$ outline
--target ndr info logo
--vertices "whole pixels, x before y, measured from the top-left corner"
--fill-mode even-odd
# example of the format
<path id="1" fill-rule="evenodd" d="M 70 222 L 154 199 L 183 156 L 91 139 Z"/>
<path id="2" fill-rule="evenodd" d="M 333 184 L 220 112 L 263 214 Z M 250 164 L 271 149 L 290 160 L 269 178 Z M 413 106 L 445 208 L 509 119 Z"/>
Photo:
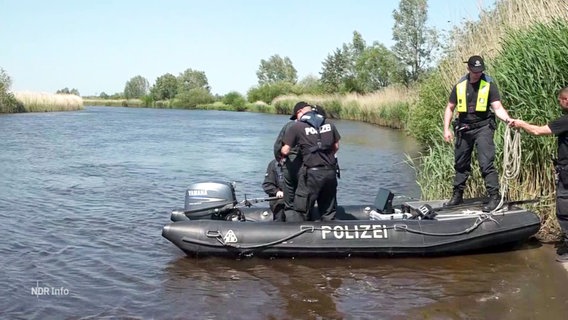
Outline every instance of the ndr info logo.
<path id="1" fill-rule="evenodd" d="M 31 288 L 31 294 L 34 295 L 39 298 L 39 296 L 68 296 L 70 292 L 68 288 L 62 287 L 40 286 L 40 282 L 36 280 L 36 286 Z"/>

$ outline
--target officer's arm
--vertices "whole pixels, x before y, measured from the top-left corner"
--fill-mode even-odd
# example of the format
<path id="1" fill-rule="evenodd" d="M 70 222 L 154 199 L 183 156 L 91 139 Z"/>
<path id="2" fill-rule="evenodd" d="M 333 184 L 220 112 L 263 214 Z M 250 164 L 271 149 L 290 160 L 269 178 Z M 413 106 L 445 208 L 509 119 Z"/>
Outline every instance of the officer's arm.
<path id="1" fill-rule="evenodd" d="M 548 125 L 541 126 L 535 125 L 533 125 L 522 120 L 521 120 L 516 119 L 511 121 L 513 126 L 517 128 L 521 128 L 528 133 L 534 135 L 538 136 L 541 135 L 550 135 L 553 133 Z"/>
<path id="2" fill-rule="evenodd" d="M 337 153 L 338 149 L 339 151 L 339 141 L 338 141 L 334 143 L 333 146 L 333 152 L 334 154 Z"/>
<path id="3" fill-rule="evenodd" d="M 496 116 L 503 121 L 508 123 L 510 120 L 510 118 L 507 111 L 506 110 L 503 106 L 500 100 L 491 103 L 491 106 Z"/>
<path id="4" fill-rule="evenodd" d="M 451 102 L 448 102 L 446 108 L 445 107 L 444 120 L 444 129 L 445 133 L 447 131 L 451 132 L 450 128 L 450 124 L 452 120 L 456 104 Z"/>

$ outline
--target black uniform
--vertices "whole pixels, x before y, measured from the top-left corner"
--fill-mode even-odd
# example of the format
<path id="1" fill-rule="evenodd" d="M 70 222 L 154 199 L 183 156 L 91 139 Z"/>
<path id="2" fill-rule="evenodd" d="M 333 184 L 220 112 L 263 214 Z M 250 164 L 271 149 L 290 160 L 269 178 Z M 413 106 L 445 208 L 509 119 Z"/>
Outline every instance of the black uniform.
<path id="1" fill-rule="evenodd" d="M 284 144 L 291 146 L 299 145 L 303 159 L 303 164 L 298 174 L 298 186 L 295 193 L 294 204 L 295 211 L 301 213 L 303 220 L 334 220 L 337 204 L 336 196 L 337 188 L 336 165 L 335 151 L 333 145 L 340 140 L 340 136 L 335 126 L 331 123 L 325 123 L 322 116 L 312 112 L 308 112 L 287 131 L 284 136 Z M 320 216 L 314 217 L 308 216 L 317 201 Z"/>
<path id="2" fill-rule="evenodd" d="M 266 171 L 264 180 L 262 184 L 262 187 L 266 194 L 271 197 L 275 197 L 277 192 L 284 190 L 284 179 L 283 174 L 282 167 L 276 160 L 272 160 L 268 165 Z M 270 208 L 273 213 L 274 221 L 285 221 L 284 210 L 284 198 L 281 199 L 273 200 L 269 202 Z"/>
<path id="3" fill-rule="evenodd" d="M 568 237 L 568 115 L 566 114 L 555 120 L 551 121 L 548 125 L 552 133 L 557 136 L 558 141 L 557 152 L 556 170 L 558 174 L 558 178 L 556 194 L 556 213 L 559 224 L 563 232 L 565 237 Z"/>
<path id="4" fill-rule="evenodd" d="M 496 126 L 495 116 L 490 107 L 491 102 L 500 101 L 500 94 L 496 84 L 492 80 L 489 76 L 483 74 L 481 78 L 477 83 L 467 83 L 466 95 L 468 112 L 463 113 L 459 113 L 457 121 L 454 125 L 456 135 L 455 142 L 455 165 L 454 192 L 457 191 L 463 193 L 468 179 L 471 173 L 471 158 L 474 146 L 477 146 L 477 152 L 481 173 L 485 180 L 486 189 L 490 196 L 495 196 L 499 195 L 499 179 L 497 170 L 494 166 L 495 154 L 494 133 Z M 485 112 L 479 112 L 475 111 L 481 79 L 490 83 L 490 87 L 487 102 L 487 108 Z M 457 105 L 456 84 L 452 90 L 448 101 Z M 463 78 L 459 82 L 469 77 L 469 75 Z"/>
<path id="5" fill-rule="evenodd" d="M 283 165 L 282 167 L 284 184 L 283 189 L 285 210 L 294 210 L 294 197 L 298 183 L 298 173 L 302 163 L 302 158 L 299 147 L 295 145 L 290 145 L 291 149 L 287 157 L 282 161 Z M 281 149 L 284 144 L 283 139 L 285 134 L 292 125 L 294 125 L 295 121 L 290 121 L 282 128 L 274 144 L 274 156 L 277 161 L 281 161 Z"/>

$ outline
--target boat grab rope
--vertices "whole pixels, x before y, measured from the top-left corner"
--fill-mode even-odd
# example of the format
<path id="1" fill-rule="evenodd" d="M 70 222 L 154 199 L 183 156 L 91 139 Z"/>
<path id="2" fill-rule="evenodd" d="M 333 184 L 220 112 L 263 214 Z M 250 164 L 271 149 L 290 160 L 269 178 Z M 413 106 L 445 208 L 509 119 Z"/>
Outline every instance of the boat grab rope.
<path id="1" fill-rule="evenodd" d="M 317 228 L 311 227 L 302 227 L 301 230 L 291 235 L 281 239 L 266 243 L 255 245 L 242 245 L 231 243 L 226 242 L 220 234 L 215 237 L 218 242 L 225 246 L 240 249 L 257 249 L 276 245 L 287 241 L 291 239 L 299 236 L 307 232 L 312 232 Z"/>
<path id="2" fill-rule="evenodd" d="M 311 226 L 303 226 L 300 231 L 299 231 L 281 239 L 265 243 L 254 245 L 243 245 L 232 243 L 225 241 L 220 232 L 215 232 L 213 237 L 223 246 L 237 249 L 248 250 L 265 248 L 276 245 L 297 237 L 307 232 L 313 233 L 316 230 L 321 231 L 324 229 Z M 405 231 L 411 233 L 429 236 L 455 236 L 469 233 L 478 228 L 482 224 L 487 221 L 492 221 L 498 224 L 500 223 L 493 218 L 493 214 L 480 214 L 475 221 L 473 225 L 461 231 L 448 233 L 440 233 L 428 232 L 410 228 L 406 225 L 399 225 L 395 224 L 393 227 L 387 228 L 397 231 Z M 344 230 L 348 232 L 352 230 Z M 184 239 L 183 241 L 190 242 Z"/>
<path id="3" fill-rule="evenodd" d="M 492 221 L 499 224 L 492 216 L 494 215 L 487 213 L 489 214 L 482 214 L 478 216 L 478 217 L 472 226 L 462 231 L 446 233 L 442 233 L 428 232 L 420 230 L 410 228 L 406 225 L 393 225 L 393 229 L 397 231 L 404 231 L 416 234 L 431 236 L 454 236 L 459 235 L 466 234 L 471 232 L 477 228 L 486 221 Z"/>
<path id="4" fill-rule="evenodd" d="M 516 129 L 512 130 L 508 124 L 505 128 L 503 147 L 503 164 L 502 162 L 503 171 L 501 177 L 501 198 L 499 203 L 495 209 L 490 213 L 492 213 L 500 209 L 504 205 L 507 194 L 508 193 L 509 181 L 516 179 L 520 172 L 521 162 L 521 138 L 520 131 Z"/>

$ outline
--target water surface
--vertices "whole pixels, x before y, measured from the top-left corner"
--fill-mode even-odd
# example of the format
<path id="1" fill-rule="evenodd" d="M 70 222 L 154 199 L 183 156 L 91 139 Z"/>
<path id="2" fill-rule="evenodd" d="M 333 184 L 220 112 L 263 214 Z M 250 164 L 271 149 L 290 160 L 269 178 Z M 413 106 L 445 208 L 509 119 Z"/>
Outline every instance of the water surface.
<path id="1" fill-rule="evenodd" d="M 236 181 L 237 196 L 262 197 L 261 184 L 266 166 L 272 155 L 272 144 L 281 127 L 287 120 L 287 116 L 232 112 L 89 107 L 77 112 L 0 115 L 0 234 L 1 289 L 0 317 L 10 319 L 115 318 L 246 319 L 563 319 L 568 305 L 568 275 L 554 260 L 554 249 L 548 245 L 529 244 L 516 251 L 444 258 L 400 259 L 258 259 L 232 260 L 216 258 L 202 259 L 189 258 L 161 236 L 161 227 L 169 221 L 169 211 L 183 206 L 184 191 L 190 183 L 208 181 Z M 339 155 L 343 170 L 338 191 L 339 204 L 371 203 L 379 186 L 415 197 L 420 196 L 413 172 L 405 163 L 406 155 L 415 156 L 418 150 L 414 141 L 398 131 L 350 121 L 335 121 L 342 137 Z"/>

